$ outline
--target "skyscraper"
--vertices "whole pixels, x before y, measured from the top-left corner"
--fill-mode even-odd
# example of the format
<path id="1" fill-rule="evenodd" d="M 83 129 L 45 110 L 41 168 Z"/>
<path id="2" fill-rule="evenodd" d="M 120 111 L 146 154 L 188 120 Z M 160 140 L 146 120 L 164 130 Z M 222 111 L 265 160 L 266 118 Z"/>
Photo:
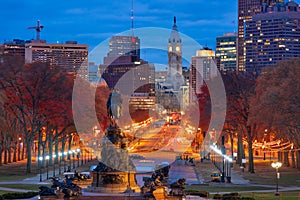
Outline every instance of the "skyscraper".
<path id="1" fill-rule="evenodd" d="M 238 0 L 238 41 L 237 50 L 238 54 L 237 61 L 237 69 L 241 71 L 245 71 L 245 44 L 244 46 L 245 39 L 244 41 L 245 33 L 245 23 L 250 20 L 251 20 L 253 15 L 260 12 L 261 11 L 261 7 L 263 0 Z"/>
<path id="2" fill-rule="evenodd" d="M 285 3 L 280 3 L 269 5 L 264 5 L 261 13 L 253 16 L 252 20 L 247 22 L 245 42 L 246 52 L 246 70 L 260 73 L 263 67 L 276 64 L 278 61 L 288 59 L 295 57 L 300 57 L 300 9 L 298 4 L 293 1 Z"/>
<path id="3" fill-rule="evenodd" d="M 217 65 L 218 69 L 225 71 L 232 70 L 236 70 L 237 50 L 236 52 L 237 40 L 237 34 L 235 33 L 227 33 L 222 36 L 218 36 L 216 39 L 216 57 L 219 61 Z"/>
<path id="4" fill-rule="evenodd" d="M 191 86 L 190 93 L 190 101 L 191 103 L 197 100 L 198 99 L 195 99 L 196 96 L 201 93 L 201 87 L 204 83 L 205 81 L 209 80 L 214 77 L 217 76 L 217 69 L 215 57 L 215 52 L 208 48 L 206 47 L 196 52 L 196 56 L 193 56 L 191 60 L 190 73 L 190 88 Z"/>
<path id="5" fill-rule="evenodd" d="M 46 62 L 53 66 L 57 66 L 62 68 L 64 72 L 73 73 L 74 76 L 78 74 L 82 79 L 88 80 L 88 45 L 83 44 L 79 44 L 75 41 L 68 41 L 64 44 L 50 44 L 45 41 L 39 40 L 41 41 L 34 41 L 25 44 L 25 63 L 40 62 Z"/>
<path id="6" fill-rule="evenodd" d="M 109 51 L 108 56 L 115 56 L 132 55 L 140 57 L 140 40 L 138 37 L 130 36 L 112 36 L 109 41 Z"/>

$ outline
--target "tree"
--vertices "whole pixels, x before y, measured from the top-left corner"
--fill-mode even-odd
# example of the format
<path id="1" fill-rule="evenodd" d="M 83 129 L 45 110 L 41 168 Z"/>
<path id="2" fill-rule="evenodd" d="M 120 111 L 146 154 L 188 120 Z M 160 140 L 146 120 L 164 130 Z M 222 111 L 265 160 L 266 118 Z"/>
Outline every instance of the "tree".
<path id="1" fill-rule="evenodd" d="M 251 97 L 255 94 L 255 89 L 256 75 L 245 72 L 228 72 L 222 76 L 223 78 L 226 90 L 227 100 L 227 112 L 226 123 L 232 127 L 236 127 L 240 133 L 238 133 L 246 136 L 248 144 L 248 157 L 249 159 L 248 170 L 250 173 L 254 173 L 254 165 L 252 147 L 252 143 L 257 133 L 258 126 L 254 123 L 250 123 L 249 119 L 250 109 L 250 101 Z M 241 140 L 240 142 L 238 146 L 241 146 Z M 241 135 L 237 136 L 241 139 Z M 241 154 L 241 150 L 238 151 Z M 241 155 L 237 157 L 241 158 Z"/>
<path id="2" fill-rule="evenodd" d="M 41 131 L 42 127 L 47 125 L 48 121 L 46 111 L 57 106 L 50 103 L 51 101 L 59 102 L 59 97 L 62 93 L 57 94 L 57 88 L 62 86 L 63 74 L 58 67 L 51 66 L 46 63 L 41 63 L 23 64 L 22 60 L 14 59 L 8 57 L 3 59 L 3 61 L 0 65 L 0 90 L 5 93 L 4 106 L 7 112 L 14 116 L 18 121 L 21 124 L 27 152 L 27 173 L 31 173 L 31 146 L 36 135 Z"/>
<path id="3" fill-rule="evenodd" d="M 293 59 L 280 62 L 273 68 L 267 68 L 258 79 L 256 87 L 256 95 L 252 98 L 251 120 L 253 122 L 255 121 L 270 127 L 277 132 L 276 137 L 280 139 L 286 138 L 292 143 L 294 148 L 299 149 L 300 147 L 300 97 L 300 59 Z M 300 156 L 300 151 L 297 151 L 297 159 Z M 300 169 L 300 159 L 297 160 Z M 292 151 L 292 157 L 294 157 L 294 150 Z"/>

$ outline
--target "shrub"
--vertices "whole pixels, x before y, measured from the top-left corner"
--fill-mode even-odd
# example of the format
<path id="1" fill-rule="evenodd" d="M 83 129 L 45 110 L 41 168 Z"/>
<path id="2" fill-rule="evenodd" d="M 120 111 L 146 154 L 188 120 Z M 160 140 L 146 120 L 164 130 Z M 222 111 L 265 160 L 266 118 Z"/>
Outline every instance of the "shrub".
<path id="1" fill-rule="evenodd" d="M 39 194 L 37 193 L 39 192 L 33 192 L 19 193 L 15 192 L 17 193 L 11 193 L 3 194 L 2 197 L 4 199 L 24 199 L 31 198 Z"/>

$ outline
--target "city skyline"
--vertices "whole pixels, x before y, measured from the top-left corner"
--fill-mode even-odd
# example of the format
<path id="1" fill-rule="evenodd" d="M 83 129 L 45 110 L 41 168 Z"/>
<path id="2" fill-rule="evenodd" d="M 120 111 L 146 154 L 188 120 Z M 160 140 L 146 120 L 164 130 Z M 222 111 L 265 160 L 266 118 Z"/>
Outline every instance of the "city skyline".
<path id="1" fill-rule="evenodd" d="M 24 39 L 34 39 L 36 36 L 34 30 L 28 30 L 27 27 L 36 25 L 38 19 L 44 27 L 41 33 L 41 38 L 50 43 L 63 42 L 70 40 L 75 40 L 82 44 L 88 44 L 90 50 L 107 38 L 131 28 L 131 0 L 123 1 L 89 1 L 89 4 L 84 4 L 80 1 L 74 1 L 72 4 L 56 1 L 50 3 L 39 2 L 32 0 L 24 2 L 13 0 L 14 1 L 5 2 L 0 9 L 3 18 L 9 15 L 10 17 L 2 22 L 2 41 L 10 41 L 15 38 Z M 237 21 L 237 0 L 233 1 L 231 5 L 225 2 L 215 1 L 204 2 L 206 1 L 178 1 L 174 2 L 169 0 L 162 2 L 156 1 L 147 2 L 143 0 L 139 1 L 134 1 L 134 28 L 155 27 L 171 29 L 173 16 L 177 15 L 178 21 L 179 32 L 183 33 L 194 39 L 200 44 L 215 49 L 215 38 L 228 32 L 234 32 L 236 28 L 233 21 Z"/>

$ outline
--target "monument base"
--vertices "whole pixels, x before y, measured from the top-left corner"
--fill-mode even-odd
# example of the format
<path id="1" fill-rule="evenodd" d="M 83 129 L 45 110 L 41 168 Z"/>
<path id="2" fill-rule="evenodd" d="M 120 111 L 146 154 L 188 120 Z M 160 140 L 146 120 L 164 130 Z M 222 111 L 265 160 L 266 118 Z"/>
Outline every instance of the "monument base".
<path id="1" fill-rule="evenodd" d="M 136 181 L 135 172 L 93 172 L 92 177 L 93 175 L 93 181 L 91 186 L 90 186 L 83 190 L 87 192 L 104 193 L 110 193 L 114 194 L 123 193 L 131 193 L 129 192 L 139 193 L 140 189 Z"/>

